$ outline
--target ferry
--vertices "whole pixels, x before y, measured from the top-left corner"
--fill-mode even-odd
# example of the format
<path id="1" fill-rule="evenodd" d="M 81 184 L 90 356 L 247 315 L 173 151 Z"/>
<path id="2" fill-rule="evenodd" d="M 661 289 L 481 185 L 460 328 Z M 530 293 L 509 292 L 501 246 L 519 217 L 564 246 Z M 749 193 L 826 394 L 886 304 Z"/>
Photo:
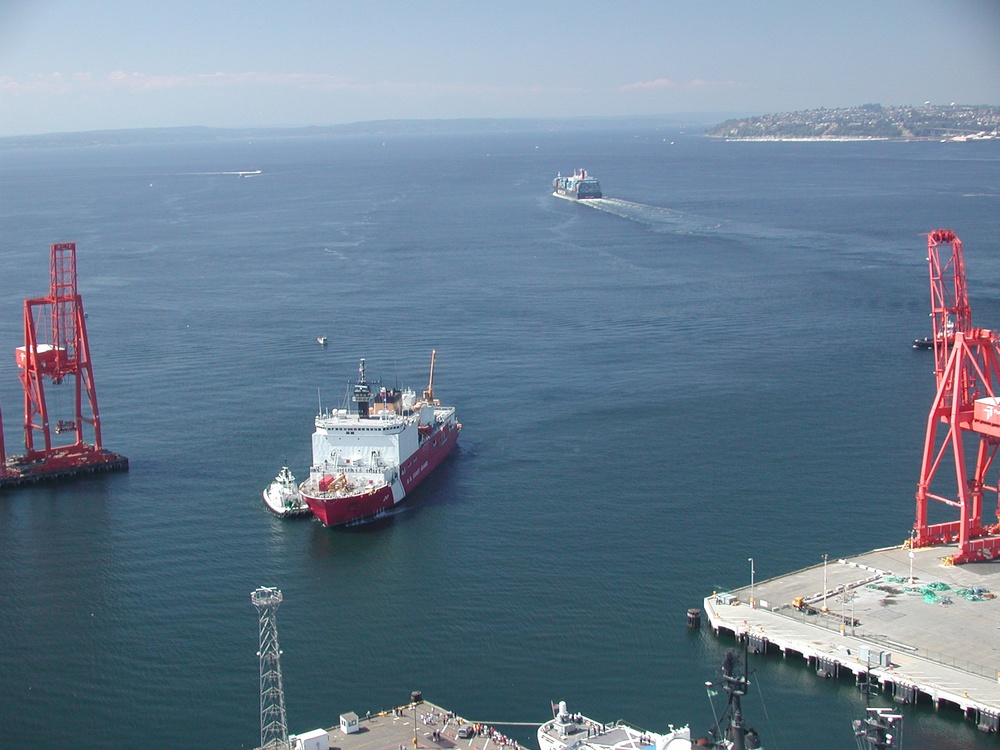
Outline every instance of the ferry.
<path id="1" fill-rule="evenodd" d="M 553 181 L 554 196 L 574 200 L 597 199 L 602 197 L 601 185 L 598 180 L 582 169 L 576 169 L 572 177 L 563 177 L 560 172 Z"/>

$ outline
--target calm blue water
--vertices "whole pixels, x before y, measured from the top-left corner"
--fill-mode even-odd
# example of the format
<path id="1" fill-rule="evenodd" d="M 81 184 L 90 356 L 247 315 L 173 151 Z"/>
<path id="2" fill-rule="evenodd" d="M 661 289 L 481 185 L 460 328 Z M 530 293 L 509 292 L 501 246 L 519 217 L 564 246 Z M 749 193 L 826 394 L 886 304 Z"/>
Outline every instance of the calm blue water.
<path id="1" fill-rule="evenodd" d="M 686 631 L 685 612 L 715 588 L 747 585 L 752 555 L 759 580 L 836 556 L 902 542 L 910 525 L 925 416 L 932 394 L 931 359 L 908 344 L 929 331 L 924 232 L 945 225 L 963 238 L 975 321 L 1000 325 L 1000 146 L 995 143 L 727 144 L 682 131 L 649 128 L 540 133 L 278 139 L 0 152 L 0 355 L 0 394 L 9 449 L 19 444 L 21 397 L 12 354 L 21 341 L 21 300 L 48 291 L 48 243 L 75 240 L 107 446 L 131 458 L 130 474 L 0 495 L 0 743 L 5 747 L 254 747 L 259 739 L 257 617 L 248 593 L 261 584 L 283 589 L 279 623 L 291 731 L 334 725 L 341 712 L 390 708 L 416 691 L 477 721 L 541 721 L 558 698 L 598 719 L 624 718 L 654 729 L 689 721 L 700 731 L 712 722 L 702 683 L 716 676 L 727 641 Z M 465 423 L 459 449 L 392 518 L 348 531 L 274 519 L 263 510 L 259 493 L 285 460 L 303 478 L 316 402 L 336 403 L 362 355 L 374 375 L 422 389 L 431 348 L 439 350 L 435 389 Z M 770 658 L 756 663 L 758 686 L 747 710 L 771 747 L 853 748 L 850 721 L 864 704 L 851 683 L 821 681 L 800 662 Z M 996 747 L 955 715 L 907 710 L 907 748 Z M 600 177 L 607 196 L 631 202 L 621 216 L 551 198 L 553 174 L 581 166 Z M 262 169 L 249 179 L 208 172 Z M 531 729 L 508 732 L 534 747 Z"/>

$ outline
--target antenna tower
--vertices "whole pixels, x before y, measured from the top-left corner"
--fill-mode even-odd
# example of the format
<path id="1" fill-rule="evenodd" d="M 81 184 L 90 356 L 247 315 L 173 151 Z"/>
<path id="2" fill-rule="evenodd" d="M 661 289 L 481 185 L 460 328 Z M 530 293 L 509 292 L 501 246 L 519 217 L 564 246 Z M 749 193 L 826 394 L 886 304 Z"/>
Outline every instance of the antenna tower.
<path id="1" fill-rule="evenodd" d="M 998 492 L 997 485 L 987 485 L 987 476 L 1000 442 L 1000 334 L 973 326 L 967 291 L 962 243 L 950 229 L 938 229 L 928 235 L 928 260 L 930 272 L 931 310 L 934 332 L 936 394 L 929 413 L 916 498 L 916 514 L 912 547 L 957 543 L 959 551 L 948 560 L 955 564 L 992 559 L 1000 555 L 1000 537 L 997 524 L 983 523 L 984 491 Z M 945 463 L 953 465 L 955 479 L 954 494 L 950 497 L 932 492 L 931 487 L 938 472 Z M 929 500 L 958 511 L 958 520 L 930 523 L 929 518 Z M 939 440 L 938 429 L 944 427 L 944 436 Z"/>
<path id="2" fill-rule="evenodd" d="M 276 610 L 283 599 L 281 591 L 276 588 L 260 587 L 251 593 L 251 600 L 259 614 L 260 705 L 261 725 L 260 750 L 291 750 L 288 734 L 280 665 L 280 653 L 277 631 Z"/>

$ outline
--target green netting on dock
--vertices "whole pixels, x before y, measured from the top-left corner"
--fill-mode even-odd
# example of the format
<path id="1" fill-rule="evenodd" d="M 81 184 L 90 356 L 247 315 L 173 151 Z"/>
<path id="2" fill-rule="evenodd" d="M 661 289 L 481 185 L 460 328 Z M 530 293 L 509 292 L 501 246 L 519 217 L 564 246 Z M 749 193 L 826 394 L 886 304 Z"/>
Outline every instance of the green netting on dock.
<path id="1" fill-rule="evenodd" d="M 964 598 L 969 601 L 982 601 L 984 598 L 984 594 L 988 592 L 983 589 L 977 588 L 971 588 L 967 589 L 959 589 L 954 592 L 955 594 Z"/>

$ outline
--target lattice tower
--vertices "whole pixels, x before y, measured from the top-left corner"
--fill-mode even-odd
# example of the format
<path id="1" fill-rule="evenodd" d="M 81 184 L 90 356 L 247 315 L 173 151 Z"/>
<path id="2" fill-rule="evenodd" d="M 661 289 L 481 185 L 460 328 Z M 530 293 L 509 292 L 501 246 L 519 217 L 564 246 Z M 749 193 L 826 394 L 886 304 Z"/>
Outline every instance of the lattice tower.
<path id="1" fill-rule="evenodd" d="M 259 648 L 260 680 L 261 750 L 290 750 L 280 664 L 280 653 L 277 630 L 276 610 L 283 599 L 281 591 L 276 588 L 260 587 L 251 593 L 251 600 L 259 614 Z"/>

